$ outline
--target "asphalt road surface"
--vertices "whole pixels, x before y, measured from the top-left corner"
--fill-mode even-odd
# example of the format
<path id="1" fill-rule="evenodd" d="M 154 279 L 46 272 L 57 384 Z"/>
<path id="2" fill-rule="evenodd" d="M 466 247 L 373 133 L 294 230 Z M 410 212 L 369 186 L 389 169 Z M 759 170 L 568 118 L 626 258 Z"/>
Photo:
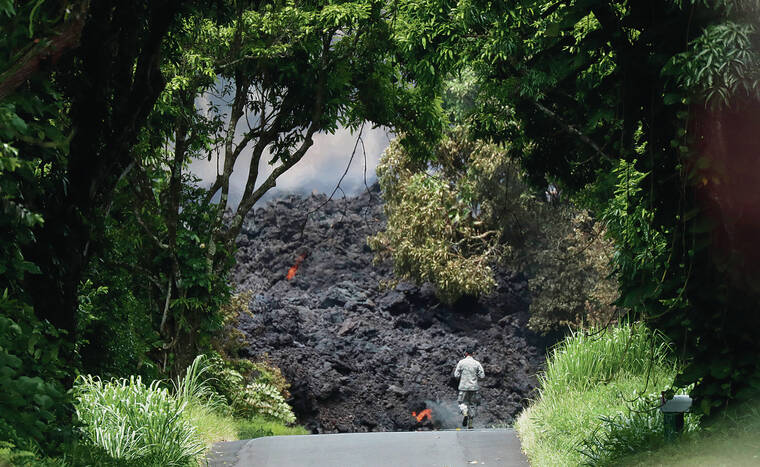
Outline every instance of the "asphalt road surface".
<path id="1" fill-rule="evenodd" d="M 491 466 L 529 466 L 521 450 L 519 440 L 512 429 L 484 429 L 480 430 L 456 430 L 413 432 L 387 432 L 268 437 L 217 444 L 212 447 L 208 460 L 209 467 L 255 466 L 270 467 L 450 467 L 482 465 Z"/>

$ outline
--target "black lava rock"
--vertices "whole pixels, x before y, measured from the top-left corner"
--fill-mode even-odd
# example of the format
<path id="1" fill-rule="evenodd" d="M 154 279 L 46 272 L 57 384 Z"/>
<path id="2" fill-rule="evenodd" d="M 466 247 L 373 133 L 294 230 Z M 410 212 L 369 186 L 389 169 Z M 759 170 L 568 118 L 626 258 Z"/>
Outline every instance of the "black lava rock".
<path id="1" fill-rule="evenodd" d="M 307 197 L 290 196 L 275 200 L 249 214 L 238 242 L 237 263 L 232 276 L 239 290 L 253 289 L 254 297 L 249 305 L 254 317 L 241 316 L 241 329 L 248 337 L 247 355 L 254 360 L 265 355 L 281 368 L 292 385 L 292 404 L 300 422 L 315 432 L 382 431 L 448 428 L 462 419 L 456 414 L 456 383 L 451 374 L 464 348 L 475 348 L 487 374 L 481 389 L 482 405 L 475 425 L 486 426 L 512 422 L 536 385 L 535 374 L 543 362 L 544 350 L 540 340 L 525 328 L 528 317 L 528 299 L 524 275 L 508 271 L 497 271 L 498 289 L 488 297 L 463 300 L 451 307 L 439 302 L 428 284 L 421 287 L 403 282 L 390 289 L 380 284 L 393 280 L 391 264 L 373 264 L 373 254 L 366 246 L 366 238 L 385 226 L 379 190 L 375 187 L 356 197 L 326 202 L 324 194 Z M 291 281 L 285 276 L 301 255 L 305 256 Z M 419 414 L 427 407 L 432 414 L 418 422 L 411 412 Z"/>

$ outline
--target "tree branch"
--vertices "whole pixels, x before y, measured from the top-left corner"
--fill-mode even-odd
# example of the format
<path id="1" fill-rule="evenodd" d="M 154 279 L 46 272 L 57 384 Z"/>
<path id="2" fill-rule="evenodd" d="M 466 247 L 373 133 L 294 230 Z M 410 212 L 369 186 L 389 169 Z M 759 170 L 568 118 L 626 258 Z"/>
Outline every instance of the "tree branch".
<path id="1" fill-rule="evenodd" d="M 565 131 L 578 137 L 582 141 L 592 148 L 597 154 L 610 161 L 614 161 L 614 158 L 608 155 L 592 140 L 586 135 L 571 124 L 567 123 L 560 117 L 556 113 L 539 103 L 534 101 L 533 105 L 565 129 Z"/>
<path id="2" fill-rule="evenodd" d="M 226 244 L 232 243 L 239 233 L 242 226 L 243 219 L 253 206 L 267 191 L 275 186 L 277 178 L 302 159 L 307 151 L 313 144 L 313 135 L 317 130 L 318 126 L 316 123 L 312 123 L 299 149 L 295 152 L 284 162 L 273 171 L 259 188 L 241 202 L 224 238 Z"/>
<path id="3" fill-rule="evenodd" d="M 167 290 L 164 308 L 160 325 L 159 330 L 161 334 L 164 334 L 166 325 L 170 303 L 172 288 L 172 282 L 173 278 L 170 277 L 167 284 Z"/>
<path id="4" fill-rule="evenodd" d="M 169 250 L 169 246 L 161 241 L 160 239 L 153 234 L 147 226 L 142 219 L 136 206 L 132 208 L 138 222 L 144 230 L 147 235 L 155 241 L 158 247 L 165 250 Z"/>
<path id="5" fill-rule="evenodd" d="M 34 39 L 34 44 L 29 51 L 18 60 L 6 71 L 0 75 L 0 102 L 14 92 L 16 88 L 27 80 L 45 64 L 55 64 L 67 51 L 77 48 L 80 43 L 81 35 L 85 22 L 90 1 L 83 1 L 75 8 L 70 20 L 65 23 L 49 37 L 41 39 Z"/>

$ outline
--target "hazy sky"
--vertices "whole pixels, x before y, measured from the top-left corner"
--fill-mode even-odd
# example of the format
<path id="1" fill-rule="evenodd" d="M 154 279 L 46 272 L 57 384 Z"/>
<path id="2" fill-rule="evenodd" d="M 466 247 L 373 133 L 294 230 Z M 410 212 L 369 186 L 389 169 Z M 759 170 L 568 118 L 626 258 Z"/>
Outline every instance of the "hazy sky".
<path id="1" fill-rule="evenodd" d="M 284 192 L 310 193 L 315 190 L 324 193 L 332 192 L 346 168 L 356 141 L 357 133 L 352 133 L 347 129 L 340 129 L 334 134 L 317 134 L 314 138 L 314 143 L 302 159 L 279 178 L 276 187 L 271 190 L 260 200 L 259 204 Z M 366 151 L 366 176 L 368 185 L 376 180 L 375 169 L 382 153 L 389 143 L 392 137 L 385 128 L 371 129 L 369 125 L 365 125 L 362 137 Z M 348 173 L 341 184 L 341 188 L 348 194 L 355 194 L 364 189 L 364 154 L 360 143 Z M 235 206 L 239 203 L 247 176 L 251 157 L 251 150 L 242 153 L 236 164 L 232 175 L 229 200 L 231 206 Z M 216 177 L 217 164 L 215 156 L 210 162 L 205 159 L 193 161 L 190 166 L 191 171 L 203 180 L 203 186 L 209 186 Z M 260 163 L 258 184 L 262 183 L 274 168 L 269 166 L 267 158 L 263 156 Z M 338 190 L 336 197 L 343 195 Z"/>

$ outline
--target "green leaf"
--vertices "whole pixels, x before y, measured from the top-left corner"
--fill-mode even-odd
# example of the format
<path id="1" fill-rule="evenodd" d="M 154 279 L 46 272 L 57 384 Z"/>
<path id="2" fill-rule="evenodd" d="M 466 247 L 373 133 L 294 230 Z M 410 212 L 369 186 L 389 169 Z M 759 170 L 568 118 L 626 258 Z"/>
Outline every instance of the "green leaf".
<path id="1" fill-rule="evenodd" d="M 717 379 L 722 380 L 729 376 L 731 372 L 732 368 L 728 362 L 723 362 L 722 361 L 713 363 L 710 370 L 710 374 Z"/>
<path id="2" fill-rule="evenodd" d="M 681 102 L 681 96 L 680 94 L 672 93 L 666 93 L 663 98 L 663 101 L 665 105 L 670 105 L 677 104 Z"/>

